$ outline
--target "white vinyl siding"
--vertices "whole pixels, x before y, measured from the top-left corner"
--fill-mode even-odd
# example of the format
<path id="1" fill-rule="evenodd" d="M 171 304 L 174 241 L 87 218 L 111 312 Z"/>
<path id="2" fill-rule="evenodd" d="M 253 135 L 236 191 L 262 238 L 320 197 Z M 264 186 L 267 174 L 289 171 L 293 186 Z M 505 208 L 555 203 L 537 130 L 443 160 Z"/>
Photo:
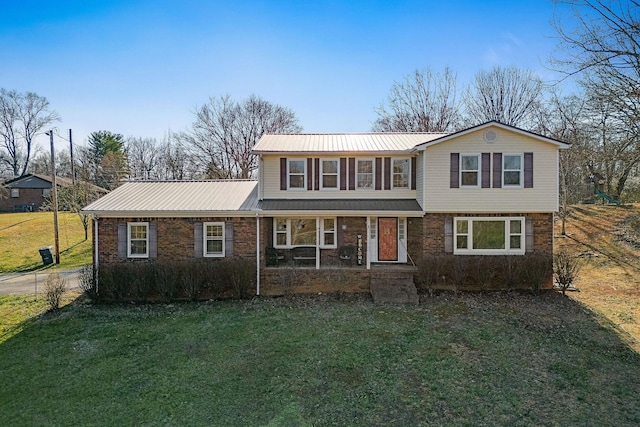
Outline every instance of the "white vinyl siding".
<path id="1" fill-rule="evenodd" d="M 494 128 L 499 137 L 492 143 L 486 143 L 483 139 L 484 130 L 473 132 L 426 148 L 425 187 L 425 202 L 424 207 L 427 212 L 507 213 L 556 212 L 558 207 L 558 146 L 502 129 Z M 533 153 L 533 188 L 450 188 L 450 158 L 452 153 L 522 153 L 529 152 Z"/>
<path id="2" fill-rule="evenodd" d="M 280 190 L 280 158 L 284 156 L 276 155 L 263 157 L 263 171 L 262 175 L 264 180 L 261 184 L 264 199 L 349 199 L 353 198 L 362 199 L 416 199 L 416 191 L 409 188 L 397 188 L 390 190 L 375 190 L 374 185 L 370 188 L 357 188 L 356 191 L 300 191 L 296 190 L 292 191 Z M 286 161 L 293 160 L 300 160 L 306 163 L 307 157 L 294 157 L 288 156 Z M 373 159 L 369 152 L 367 157 L 356 157 L 356 166 L 359 159 L 363 159 L 368 160 Z M 332 159 L 339 162 L 340 157 L 345 157 L 345 155 L 341 156 L 337 155 Z M 375 180 L 375 163 L 374 161 L 374 182 Z M 307 183 L 305 178 L 305 189 Z M 305 175 L 308 176 L 305 168 Z"/>

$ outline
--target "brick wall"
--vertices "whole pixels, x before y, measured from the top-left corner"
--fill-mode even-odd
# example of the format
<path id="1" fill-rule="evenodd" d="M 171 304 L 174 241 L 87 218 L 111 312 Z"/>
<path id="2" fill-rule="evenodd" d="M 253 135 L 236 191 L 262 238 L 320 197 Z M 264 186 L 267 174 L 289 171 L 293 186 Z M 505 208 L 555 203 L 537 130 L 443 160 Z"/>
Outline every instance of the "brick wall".
<path id="1" fill-rule="evenodd" d="M 191 259 L 195 259 L 194 242 L 194 229 L 195 223 L 210 222 L 222 222 L 233 224 L 233 257 L 244 258 L 254 260 L 256 255 L 256 242 L 255 238 L 256 230 L 255 218 L 230 218 L 209 217 L 205 218 L 102 218 L 98 220 L 99 265 L 105 265 L 128 261 L 136 262 L 145 260 L 122 258 L 118 256 L 118 225 L 130 222 L 144 222 L 155 223 L 157 227 L 157 262 L 171 262 Z"/>
<path id="2" fill-rule="evenodd" d="M 7 188 L 9 198 L 0 200 L 0 211 L 8 212 L 21 211 L 25 211 L 24 207 L 26 206 L 30 207 L 32 211 L 38 211 L 44 200 L 42 195 L 43 189 L 19 188 L 19 197 L 15 198 L 11 197 L 11 189 Z"/>

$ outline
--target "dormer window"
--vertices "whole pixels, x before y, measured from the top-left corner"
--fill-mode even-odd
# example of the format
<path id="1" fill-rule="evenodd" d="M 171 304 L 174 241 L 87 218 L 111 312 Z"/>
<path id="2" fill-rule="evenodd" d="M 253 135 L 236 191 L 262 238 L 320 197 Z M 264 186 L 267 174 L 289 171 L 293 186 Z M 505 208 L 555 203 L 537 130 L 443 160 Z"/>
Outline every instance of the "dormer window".
<path id="1" fill-rule="evenodd" d="M 306 163 L 304 159 L 288 159 L 288 189 L 305 189 L 306 185 L 305 181 L 306 173 Z"/>

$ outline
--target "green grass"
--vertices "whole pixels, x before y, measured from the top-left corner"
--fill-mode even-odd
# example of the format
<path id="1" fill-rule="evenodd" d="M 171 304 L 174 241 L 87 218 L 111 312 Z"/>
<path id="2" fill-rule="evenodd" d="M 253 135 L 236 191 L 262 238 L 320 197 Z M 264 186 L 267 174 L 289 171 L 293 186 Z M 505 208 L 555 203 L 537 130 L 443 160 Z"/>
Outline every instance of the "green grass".
<path id="1" fill-rule="evenodd" d="M 611 329 L 578 303 L 554 293 L 535 296 L 510 293 L 459 295 L 442 294 L 411 308 L 374 305 L 364 296 L 262 299 L 256 300 L 146 306 L 94 306 L 78 302 L 67 306 L 58 314 L 43 314 L 8 333 L 0 344 L 1 403 L 0 425 L 212 425 L 227 426 L 368 425 L 400 426 L 429 425 L 636 425 L 640 424 L 640 358 Z M 0 299 L 0 308 L 10 302 Z"/>
<path id="2" fill-rule="evenodd" d="M 0 273 L 31 271 L 43 268 L 42 259 L 37 249 L 44 246 L 54 246 L 53 212 L 33 212 L 31 213 L 6 213 L 0 214 Z M 84 235 L 84 229 L 77 213 L 61 212 L 58 219 L 59 227 L 60 268 L 69 268 L 76 267 L 91 263 L 91 230 L 89 230 L 89 238 L 85 242 Z"/>

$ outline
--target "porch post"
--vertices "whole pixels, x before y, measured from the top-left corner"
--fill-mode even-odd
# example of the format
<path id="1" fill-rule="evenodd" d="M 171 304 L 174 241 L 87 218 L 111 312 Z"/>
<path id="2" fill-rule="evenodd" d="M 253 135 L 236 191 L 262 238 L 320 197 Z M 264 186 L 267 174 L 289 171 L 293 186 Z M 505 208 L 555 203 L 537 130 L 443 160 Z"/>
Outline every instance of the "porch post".
<path id="1" fill-rule="evenodd" d="M 316 269 L 320 269 L 320 218 L 316 216 L 316 249 L 315 247 L 316 253 Z"/>
<path id="2" fill-rule="evenodd" d="M 366 246 L 366 268 L 368 271 L 371 267 L 370 254 L 370 229 L 371 227 L 370 216 L 367 216 L 366 219 Z"/>

